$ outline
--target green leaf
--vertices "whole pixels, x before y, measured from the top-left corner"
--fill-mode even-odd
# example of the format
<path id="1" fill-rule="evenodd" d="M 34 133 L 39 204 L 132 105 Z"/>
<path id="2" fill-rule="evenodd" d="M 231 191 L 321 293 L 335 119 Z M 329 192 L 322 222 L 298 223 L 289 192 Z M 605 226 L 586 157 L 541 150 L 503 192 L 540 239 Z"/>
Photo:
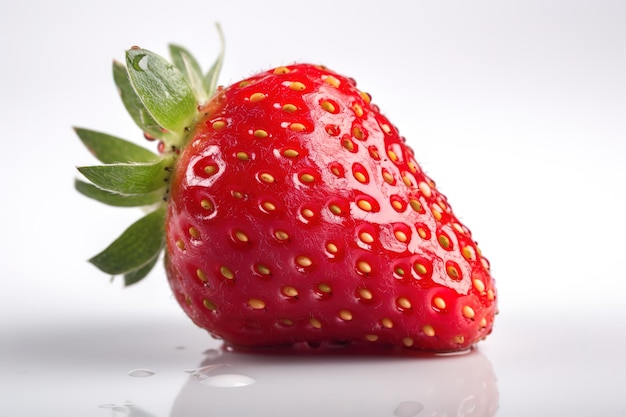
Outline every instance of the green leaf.
<path id="1" fill-rule="evenodd" d="M 169 168 L 172 162 L 168 159 L 163 159 L 158 161 L 147 163 L 127 164 L 127 163 L 104 165 L 78 167 L 79 171 L 94 184 L 101 188 L 115 193 L 124 194 L 143 194 L 152 192 L 165 187 L 170 175 Z"/>
<path id="2" fill-rule="evenodd" d="M 169 48 L 172 62 L 185 78 L 189 84 L 194 93 L 198 103 L 205 103 L 208 99 L 207 93 L 204 88 L 203 77 L 201 67 L 193 56 L 188 50 L 181 46 L 170 43 Z"/>
<path id="3" fill-rule="evenodd" d="M 126 66 L 114 60 L 113 65 L 113 77 L 123 103 L 127 111 L 135 123 L 142 131 L 155 138 L 160 139 L 166 138 L 167 134 L 155 120 L 146 108 L 134 89 L 130 80 Z"/>
<path id="4" fill-rule="evenodd" d="M 220 51 L 216 60 L 211 67 L 207 73 L 204 78 L 204 89 L 207 93 L 209 97 L 212 97 L 215 93 L 217 86 L 219 74 L 223 65 L 224 55 L 224 47 L 225 43 L 223 33 L 220 25 L 216 24 L 217 29 L 220 41 Z"/>
<path id="5" fill-rule="evenodd" d="M 124 274 L 124 285 L 127 286 L 133 285 L 143 279 L 154 267 L 159 258 L 160 250 L 158 251 L 155 257 L 143 266 L 134 270 Z"/>
<path id="6" fill-rule="evenodd" d="M 137 207 L 155 204 L 163 200 L 163 193 L 158 190 L 154 192 L 143 194 L 138 194 L 128 195 L 111 192 L 100 188 L 92 184 L 76 179 L 75 182 L 75 186 L 76 190 L 87 197 L 88 197 L 105 204 L 118 207 Z"/>
<path id="7" fill-rule="evenodd" d="M 142 162 L 148 162 L 158 160 L 159 156 L 145 148 L 123 139 L 99 132 L 87 129 L 79 128 L 75 128 L 74 130 L 84 144 L 95 157 L 102 162 L 108 164 L 119 163 Z"/>
<path id="8" fill-rule="evenodd" d="M 197 112 L 197 102 L 192 90 L 183 76 L 176 67 L 155 53 L 141 48 L 134 48 L 126 51 L 126 61 L 131 83 L 145 107 L 160 126 L 177 134 L 182 142 L 185 127 L 189 127 Z"/>
<path id="9" fill-rule="evenodd" d="M 140 269 L 150 264 L 163 248 L 165 237 L 164 232 L 165 208 L 161 207 L 145 216 L 133 224 L 127 229 L 110 245 L 103 251 L 89 260 L 94 265 L 102 271 L 113 275 L 126 274 L 141 273 Z"/>

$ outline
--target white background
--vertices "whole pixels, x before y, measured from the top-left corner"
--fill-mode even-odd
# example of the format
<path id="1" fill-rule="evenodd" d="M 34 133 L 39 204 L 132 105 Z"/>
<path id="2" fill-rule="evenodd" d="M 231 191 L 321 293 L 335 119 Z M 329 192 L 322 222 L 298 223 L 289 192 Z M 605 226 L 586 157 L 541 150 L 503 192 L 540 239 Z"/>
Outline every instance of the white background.
<path id="1" fill-rule="evenodd" d="M 135 209 L 109 209 L 74 192 L 75 166 L 94 162 L 72 132 L 71 126 L 87 127 L 143 142 L 139 131 L 125 114 L 111 78 L 111 60 L 123 60 L 124 50 L 135 44 L 165 55 L 169 41 L 186 45 L 207 68 L 217 53 L 218 39 L 213 24 L 219 20 L 226 35 L 226 60 L 220 81 L 225 85 L 264 69 L 296 61 L 320 63 L 355 78 L 414 147 L 418 160 L 449 199 L 457 215 L 469 226 L 491 264 L 499 291 L 500 311 L 493 334 L 484 344 L 483 353 L 492 362 L 499 382 L 501 415 L 512 415 L 534 401 L 551 405 L 541 410 L 626 410 L 618 404 L 615 369 L 625 370 L 616 346 L 626 341 L 623 294 L 626 289 L 624 191 L 626 172 L 626 3 L 617 0 L 559 1 L 317 1 L 313 2 L 261 1 L 40 1 L 28 0 L 0 5 L 0 114 L 4 180 L 0 189 L 0 338 L 5 342 L 82 324 L 111 326 L 145 319 L 174 320 L 184 328 L 190 325 L 172 300 L 162 270 L 154 271 L 145 282 L 125 290 L 86 262 L 141 214 Z M 580 398 L 587 386 L 572 382 L 586 377 L 598 381 L 601 399 L 597 408 Z M 522 399 L 518 390 L 534 389 L 540 399 Z M 565 404 L 574 397 L 584 405 Z"/>

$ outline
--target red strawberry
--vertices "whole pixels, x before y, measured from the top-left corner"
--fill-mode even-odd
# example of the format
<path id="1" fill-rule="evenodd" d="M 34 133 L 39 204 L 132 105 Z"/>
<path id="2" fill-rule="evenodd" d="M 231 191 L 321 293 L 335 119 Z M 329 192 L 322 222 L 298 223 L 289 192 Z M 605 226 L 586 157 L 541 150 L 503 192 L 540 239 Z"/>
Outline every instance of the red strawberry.
<path id="1" fill-rule="evenodd" d="M 137 48 L 127 51 L 127 68 L 115 63 L 115 78 L 127 108 L 148 136 L 160 139 L 162 154 L 158 156 L 122 140 L 84 129 L 76 130 L 88 147 L 107 165 L 78 168 L 93 184 L 77 181 L 80 192 L 114 206 L 156 204 L 157 209 L 129 228 L 117 241 L 90 261 L 108 274 L 123 274 L 129 285 L 148 274 L 164 246 L 167 277 L 179 303 L 195 323 L 234 346 L 260 346 L 333 342 L 440 351 L 465 349 L 491 333 L 496 307 L 496 293 L 487 260 L 482 256 L 468 229 L 458 221 L 447 201 L 417 163 L 412 149 L 354 81 L 320 66 L 299 64 L 268 70 L 213 93 L 214 80 L 222 58 L 204 78 L 195 60 L 181 47 L 171 47 L 175 67 L 149 51 Z"/>

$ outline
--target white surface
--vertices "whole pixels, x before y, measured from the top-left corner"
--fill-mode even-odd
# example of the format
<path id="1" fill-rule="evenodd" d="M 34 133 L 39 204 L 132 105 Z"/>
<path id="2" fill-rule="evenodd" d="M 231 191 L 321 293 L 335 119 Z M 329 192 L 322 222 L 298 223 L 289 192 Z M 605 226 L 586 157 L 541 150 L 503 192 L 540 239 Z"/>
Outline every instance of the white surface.
<path id="1" fill-rule="evenodd" d="M 214 57 L 218 40 L 212 22 L 220 20 L 227 37 L 227 56 L 221 81 L 227 84 L 261 69 L 295 61 L 323 63 L 358 80 L 416 149 L 417 158 L 439 185 L 490 259 L 499 290 L 501 312 L 494 333 L 473 356 L 462 359 L 461 370 L 480 362 L 490 364 L 497 386 L 498 416 L 531 415 L 625 415 L 626 405 L 622 400 L 626 366 L 619 349 L 624 343 L 626 273 L 623 266 L 626 221 L 623 215 L 626 173 L 626 4 L 620 1 L 509 1 L 408 2 L 334 1 L 288 3 L 276 1 L 191 2 L 140 1 L 78 2 L 63 0 L 2 3 L 0 15 L 3 91 L 0 97 L 5 178 L 0 208 L 0 407 L 10 416 L 99 416 L 126 415 L 175 416 L 176 407 L 196 401 L 191 377 L 182 370 L 200 366 L 205 349 L 218 346 L 187 322 L 171 298 L 161 270 L 135 288 L 123 290 L 85 262 L 139 215 L 137 211 L 103 207 L 76 194 L 72 188 L 76 165 L 92 162 L 71 130 L 73 124 L 141 140 L 139 132 L 125 114 L 110 77 L 111 58 L 122 59 L 124 49 L 136 44 L 165 54 L 168 41 L 185 44 L 208 66 Z M 331 405 L 370 409 L 372 415 L 391 415 L 403 401 L 398 413 L 427 415 L 427 397 L 419 393 L 394 397 L 396 373 L 416 387 L 431 380 L 434 398 L 441 398 L 442 386 L 430 362 L 406 360 L 400 369 L 397 361 L 380 359 L 371 362 L 317 360 L 315 368 L 306 360 L 296 363 L 298 381 L 313 381 L 310 390 L 325 392 Z M 284 386 L 276 401 L 299 395 L 290 369 L 232 355 L 240 374 L 255 378 L 255 384 L 230 390 L 244 407 L 261 404 L 260 416 L 274 405 L 255 403 L 264 389 Z M 362 387 L 366 393 L 361 397 L 351 392 L 344 404 L 324 382 Z M 216 411 L 229 404 L 228 394 L 208 394 Z M 130 370 L 153 369 L 154 376 L 133 379 Z M 126 400 L 136 405 L 123 408 L 98 408 L 107 404 L 122 406 Z M 387 382 L 379 385 L 363 377 L 368 373 Z M 415 377 L 413 368 L 427 379 Z"/>

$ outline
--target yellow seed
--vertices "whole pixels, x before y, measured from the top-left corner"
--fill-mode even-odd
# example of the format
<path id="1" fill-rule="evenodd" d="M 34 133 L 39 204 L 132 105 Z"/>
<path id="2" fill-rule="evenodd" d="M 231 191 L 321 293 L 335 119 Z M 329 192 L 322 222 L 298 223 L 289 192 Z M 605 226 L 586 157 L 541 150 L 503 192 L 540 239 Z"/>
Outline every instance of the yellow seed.
<path id="1" fill-rule="evenodd" d="M 422 207 L 421 203 L 417 200 L 413 199 L 410 199 L 410 204 L 413 210 L 417 212 L 422 212 Z"/>
<path id="2" fill-rule="evenodd" d="M 379 337 L 377 335 L 369 334 L 364 336 L 367 341 L 373 342 L 377 341 Z"/>
<path id="3" fill-rule="evenodd" d="M 372 146 L 368 148 L 368 151 L 371 158 L 375 160 L 379 160 L 380 158 L 380 156 L 377 149 L 374 147 Z"/>
<path id="4" fill-rule="evenodd" d="M 276 210 L 276 206 L 273 203 L 269 202 L 264 202 L 263 201 L 262 206 L 266 211 L 272 211 Z"/>
<path id="5" fill-rule="evenodd" d="M 444 235 L 439 235 L 438 237 L 438 241 L 441 246 L 445 249 L 449 249 L 451 244 L 451 243 L 448 237 Z"/>
<path id="6" fill-rule="evenodd" d="M 338 253 L 338 249 L 337 245 L 331 242 L 331 243 L 326 244 L 326 249 L 329 253 L 334 254 Z"/>
<path id="7" fill-rule="evenodd" d="M 370 233 L 366 232 L 361 232 L 359 235 L 359 239 L 363 242 L 369 244 L 374 242 L 374 238 Z"/>
<path id="8" fill-rule="evenodd" d="M 364 261 L 359 261 L 357 264 L 357 270 L 364 274 L 368 274 L 372 272 L 372 268 L 370 264 L 368 262 Z"/>
<path id="9" fill-rule="evenodd" d="M 323 77 L 325 82 L 334 87 L 338 88 L 340 85 L 340 81 L 335 77 L 331 75 L 329 75 L 324 77 Z"/>
<path id="10" fill-rule="evenodd" d="M 244 194 L 241 192 L 237 191 L 233 191 L 232 194 L 233 197 L 237 199 L 242 199 L 244 198 Z"/>
<path id="11" fill-rule="evenodd" d="M 262 275 L 269 275 L 271 274 L 271 270 L 266 266 L 262 264 L 257 264 L 256 269 L 257 272 Z"/>
<path id="12" fill-rule="evenodd" d="M 364 113 L 362 107 L 358 104 L 354 104 L 353 107 L 353 109 L 357 117 L 362 117 Z"/>
<path id="13" fill-rule="evenodd" d="M 422 263 L 416 262 L 413 267 L 415 271 L 419 275 L 423 276 L 423 275 L 427 274 L 427 269 Z"/>
<path id="14" fill-rule="evenodd" d="M 290 83 L 289 88 L 295 91 L 302 91 L 306 89 L 306 86 L 301 82 L 296 81 Z"/>
<path id="15" fill-rule="evenodd" d="M 200 235 L 197 229 L 193 227 L 189 227 L 188 231 L 191 237 L 192 236 L 194 238 L 198 238 Z"/>
<path id="16" fill-rule="evenodd" d="M 306 173 L 302 174 L 301 174 L 299 178 L 301 182 L 306 183 L 311 183 L 315 181 L 315 178 L 312 174 Z"/>
<path id="17" fill-rule="evenodd" d="M 292 326 L 294 324 L 293 320 L 286 318 L 281 318 L 283 319 L 279 319 L 279 322 L 286 326 Z"/>
<path id="18" fill-rule="evenodd" d="M 220 268 L 220 272 L 223 277 L 230 280 L 234 279 L 234 274 L 232 270 L 226 266 L 221 266 Z"/>
<path id="19" fill-rule="evenodd" d="M 212 210 L 214 207 L 213 203 L 208 200 L 204 199 L 203 199 L 200 204 L 201 204 L 201 207 L 206 210 Z"/>
<path id="20" fill-rule="evenodd" d="M 395 181 L 393 175 L 387 171 L 384 171 L 383 174 L 383 179 L 389 184 L 393 185 Z"/>
<path id="21" fill-rule="evenodd" d="M 177 240 L 176 242 L 176 246 L 177 246 L 179 250 L 184 251 L 185 249 L 185 243 L 181 240 Z"/>
<path id="22" fill-rule="evenodd" d="M 266 96 L 264 93 L 258 92 L 253 94 L 249 97 L 250 102 L 254 102 L 252 103 L 258 102 L 266 98 Z"/>
<path id="23" fill-rule="evenodd" d="M 430 187 L 427 183 L 422 181 L 418 185 L 418 187 L 420 191 L 424 196 L 428 198 L 432 196 L 432 191 Z"/>
<path id="24" fill-rule="evenodd" d="M 341 209 L 338 205 L 334 204 L 331 204 L 329 207 L 330 210 L 333 214 L 338 215 L 342 214 L 342 210 Z"/>
<path id="25" fill-rule="evenodd" d="M 297 109 L 298 108 L 294 105 L 289 103 L 284 105 L 283 104 L 282 110 L 286 112 L 291 113 L 295 112 Z"/>
<path id="26" fill-rule="evenodd" d="M 236 231 L 234 235 L 237 240 L 245 243 L 249 241 L 249 239 L 247 235 L 244 232 L 240 231 Z"/>
<path id="27" fill-rule="evenodd" d="M 332 291 L 331 287 L 327 284 L 323 283 L 321 283 L 317 285 L 318 290 L 323 293 L 327 294 L 332 292 Z"/>
<path id="28" fill-rule="evenodd" d="M 387 134 L 391 133 L 391 128 L 388 124 L 384 124 L 382 125 L 381 126 L 382 130 Z"/>
<path id="29" fill-rule="evenodd" d="M 391 161 L 396 162 L 398 161 L 398 157 L 396 153 L 394 151 L 390 150 L 387 152 L 389 159 L 390 157 Z"/>
<path id="30" fill-rule="evenodd" d="M 290 158 L 294 158 L 298 156 L 299 156 L 299 152 L 293 149 L 287 149 L 283 152 L 283 156 Z"/>
<path id="31" fill-rule="evenodd" d="M 354 151 L 354 144 L 351 140 L 347 139 L 346 139 L 342 141 L 342 144 L 344 148 L 351 152 Z"/>
<path id="32" fill-rule="evenodd" d="M 423 326 L 422 330 L 425 335 L 431 337 L 435 336 L 435 332 L 434 328 L 430 325 L 426 325 L 424 326 Z"/>
<path id="33" fill-rule="evenodd" d="M 300 132 L 306 130 L 306 126 L 304 124 L 300 123 L 291 123 L 289 126 L 290 130 Z"/>
<path id="34" fill-rule="evenodd" d="M 433 215 L 437 220 L 441 220 L 442 218 L 442 214 L 440 210 L 439 206 L 433 205 L 431 211 Z"/>
<path id="35" fill-rule="evenodd" d="M 308 219 L 309 219 L 315 216 L 315 214 L 313 210 L 306 208 L 305 208 L 301 210 L 301 212 L 302 216 Z"/>
<path id="36" fill-rule="evenodd" d="M 365 300 L 371 300 L 373 297 L 373 295 L 371 291 L 367 289 L 363 288 L 360 288 L 358 291 L 359 297 Z"/>
<path id="37" fill-rule="evenodd" d="M 220 130 L 226 127 L 226 122 L 222 120 L 219 120 L 212 123 L 212 128 L 215 130 Z"/>
<path id="38" fill-rule="evenodd" d="M 453 341 L 458 344 L 460 344 L 464 343 L 465 338 L 463 337 L 465 336 L 458 335 L 453 338 Z"/>
<path id="39" fill-rule="evenodd" d="M 249 156 L 248 153 L 241 151 L 240 151 L 236 153 L 237 160 L 238 159 L 242 161 L 247 161 L 249 160 Z"/>
<path id="40" fill-rule="evenodd" d="M 203 302 L 203 306 L 207 309 L 211 311 L 215 311 L 216 309 L 216 305 L 211 301 L 207 299 L 204 299 Z"/>
<path id="41" fill-rule="evenodd" d="M 289 239 L 289 236 L 287 232 L 280 230 L 279 230 L 275 232 L 274 235 L 278 240 L 284 241 Z"/>
<path id="42" fill-rule="evenodd" d="M 424 229 L 420 227 L 420 228 L 417 229 L 418 234 L 422 239 L 426 239 L 426 238 L 428 235 L 425 229 Z"/>
<path id="43" fill-rule="evenodd" d="M 268 137 L 268 132 L 262 129 L 258 129 L 253 132 L 253 135 L 258 138 L 264 138 Z"/>
<path id="44" fill-rule="evenodd" d="M 483 293 L 485 290 L 485 285 L 483 281 L 479 279 L 474 279 L 473 282 L 473 284 L 476 289 L 479 293 Z"/>
<path id="45" fill-rule="evenodd" d="M 465 305 L 462 309 L 462 315 L 468 319 L 473 319 L 475 316 L 475 312 L 472 307 Z"/>
<path id="46" fill-rule="evenodd" d="M 435 297 L 433 300 L 433 304 L 436 308 L 440 310 L 444 310 L 446 307 L 446 303 L 444 299 L 440 297 Z"/>
<path id="47" fill-rule="evenodd" d="M 475 257 L 474 250 L 470 246 L 466 246 L 462 248 L 461 252 L 464 258 L 468 260 L 473 260 Z"/>
<path id="48" fill-rule="evenodd" d="M 405 242 L 409 239 L 408 238 L 407 234 L 403 231 L 398 230 L 394 232 L 394 235 L 397 240 L 401 242 Z"/>
<path id="49" fill-rule="evenodd" d="M 494 290 L 489 289 L 488 291 L 487 289 L 487 299 L 491 301 L 493 301 L 495 299 L 495 295 L 493 291 Z"/>
<path id="50" fill-rule="evenodd" d="M 196 272 L 197 277 L 201 280 L 201 281 L 206 282 L 208 278 L 207 277 L 205 273 L 200 269 L 197 269 Z"/>
<path id="51" fill-rule="evenodd" d="M 391 319 L 387 318 L 383 318 L 382 320 L 381 318 L 381 325 L 385 328 L 389 329 L 393 328 L 394 325 Z"/>
<path id="52" fill-rule="evenodd" d="M 299 266 L 304 267 L 308 267 L 312 265 L 313 263 L 311 259 L 311 258 L 308 257 L 303 255 L 300 255 L 296 257 L 296 262 Z"/>
<path id="53" fill-rule="evenodd" d="M 371 98 L 369 94 L 365 92 L 361 91 L 359 94 L 366 104 L 369 104 L 371 102 Z"/>
<path id="54" fill-rule="evenodd" d="M 414 343 L 414 341 L 412 338 L 408 337 L 404 337 L 402 340 L 404 346 L 407 347 L 412 347 Z"/>
<path id="55" fill-rule="evenodd" d="M 411 309 L 412 307 L 412 305 L 409 299 L 405 297 L 399 297 L 396 301 L 398 306 L 402 308 L 403 309 Z"/>
<path id="56" fill-rule="evenodd" d="M 353 319 L 353 317 L 352 313 L 348 310 L 341 310 L 338 315 L 340 319 L 344 320 L 345 321 L 349 321 Z"/>
<path id="57" fill-rule="evenodd" d="M 332 102 L 326 101 L 322 101 L 321 104 L 322 109 L 328 112 L 333 113 L 337 110 L 336 109 Z"/>
<path id="58" fill-rule="evenodd" d="M 407 187 L 411 187 L 413 185 L 412 180 L 407 176 L 409 175 L 405 175 L 401 177 L 404 183 Z"/>
<path id="59" fill-rule="evenodd" d="M 357 181 L 364 184 L 367 183 L 367 177 L 363 172 L 356 171 L 353 175 Z"/>
<path id="60" fill-rule="evenodd" d="M 248 305 L 253 309 L 258 310 L 265 309 L 266 305 L 266 304 L 263 300 L 256 298 L 252 298 L 248 300 Z"/>
<path id="61" fill-rule="evenodd" d="M 364 138 L 364 134 L 362 130 L 357 126 L 355 126 L 352 131 L 354 137 L 358 139 L 359 140 L 363 140 Z"/>
<path id="62" fill-rule="evenodd" d="M 372 205 L 369 201 L 365 200 L 358 200 L 357 202 L 357 206 L 361 209 L 365 211 L 370 212 L 373 210 L 373 206 Z"/>
<path id="63" fill-rule="evenodd" d="M 290 72 L 289 68 L 282 66 L 283 67 L 278 67 L 274 69 L 273 73 L 276 75 L 282 75 L 286 74 Z"/>
<path id="64" fill-rule="evenodd" d="M 446 267 L 446 272 L 450 278 L 455 279 L 455 280 L 459 279 L 460 274 L 458 270 L 455 266 L 451 265 L 450 265 Z"/>
<path id="65" fill-rule="evenodd" d="M 204 172 L 208 175 L 212 175 L 217 172 L 218 168 L 216 165 L 208 165 L 204 168 Z"/>
<path id="66" fill-rule="evenodd" d="M 397 200 L 393 200 L 391 204 L 395 210 L 400 211 L 403 209 L 403 206 L 401 202 Z"/>
<path id="67" fill-rule="evenodd" d="M 322 326 L 322 325 L 321 321 L 315 318 L 310 318 L 309 321 L 310 325 L 314 328 L 316 329 L 320 329 Z"/>
<path id="68" fill-rule="evenodd" d="M 272 183 L 275 181 L 275 177 L 272 174 L 268 173 L 261 173 L 259 177 L 263 182 L 268 183 Z"/>
<path id="69" fill-rule="evenodd" d="M 244 80 L 246 81 L 243 81 L 239 83 L 239 87 L 242 88 L 249 86 L 252 83 L 248 80 Z"/>
<path id="70" fill-rule="evenodd" d="M 479 326 L 483 328 L 487 326 L 487 322 L 486 318 L 482 318 L 480 322 L 479 321 Z"/>
<path id="71" fill-rule="evenodd" d="M 288 297 L 297 297 L 299 293 L 297 289 L 295 287 L 291 286 L 286 286 L 282 288 L 282 294 Z"/>

